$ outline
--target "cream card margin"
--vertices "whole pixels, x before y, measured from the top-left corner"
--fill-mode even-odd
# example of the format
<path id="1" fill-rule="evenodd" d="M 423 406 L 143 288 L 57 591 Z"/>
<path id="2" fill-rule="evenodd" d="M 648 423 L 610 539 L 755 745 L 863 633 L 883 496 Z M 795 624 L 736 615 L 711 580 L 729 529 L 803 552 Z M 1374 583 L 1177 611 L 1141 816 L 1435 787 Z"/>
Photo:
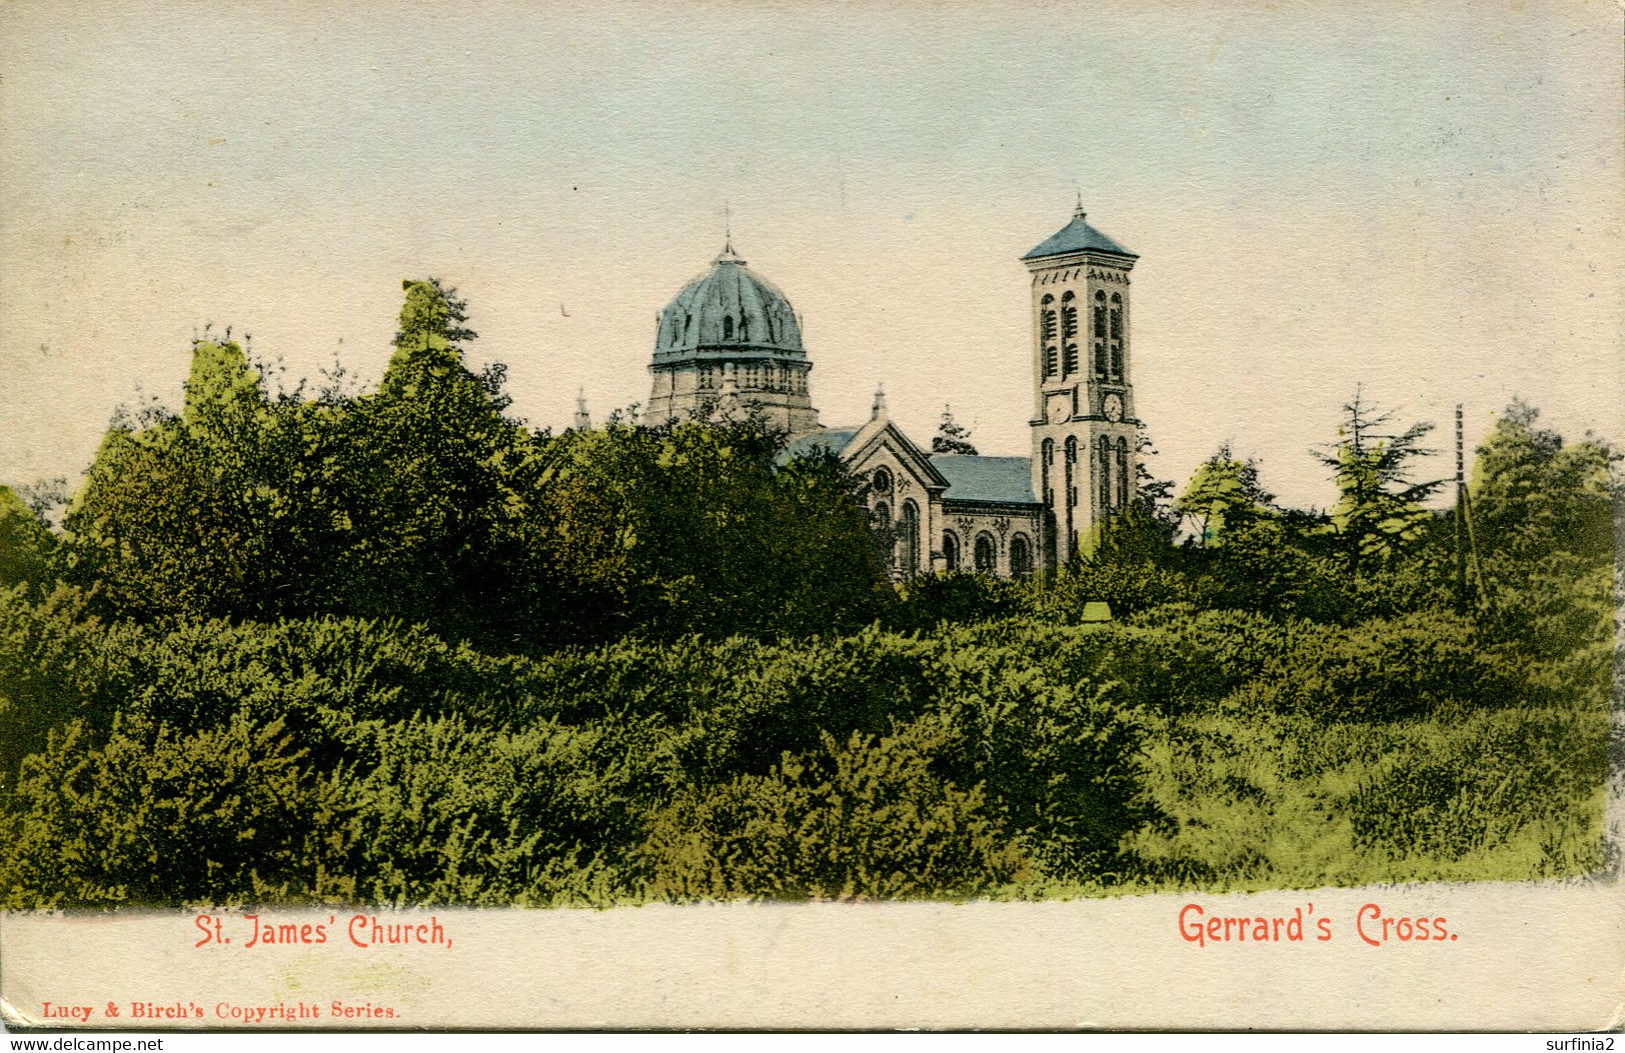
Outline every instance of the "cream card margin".
<path id="1" fill-rule="evenodd" d="M 188 912 L 144 912 L 113 917 L 16 914 L 0 918 L 0 982 L 11 1024 L 41 1022 L 42 1005 L 93 1007 L 89 1027 L 430 1028 L 1012 1028 L 1591 1031 L 1625 1024 L 1625 899 L 1618 881 L 1566 885 L 1429 885 L 1208 896 L 1150 896 L 1051 903 L 734 904 L 592 910 L 413 912 L 408 920 L 438 919 L 452 946 L 356 949 L 344 938 L 345 911 L 324 945 L 242 949 L 250 924 L 240 916 L 225 917 L 234 945 L 196 947 L 199 931 Z M 1330 942 L 1270 943 L 1232 942 L 1200 947 L 1179 935 L 1179 910 L 1192 902 L 1213 915 L 1289 915 L 1304 907 L 1333 921 Z M 1455 941 L 1369 944 L 1359 938 L 1354 916 L 1368 903 L 1390 916 L 1444 917 Z M 131 1015 L 136 1001 L 185 1008 L 182 1020 Z M 332 912 L 277 912 L 266 920 L 325 923 Z M 335 1021 L 331 1003 L 392 1016 Z M 291 1019 L 253 1017 L 275 1004 L 291 1008 Z"/>
<path id="2" fill-rule="evenodd" d="M 1564 885 L 1431 885 L 1214 896 L 1151 896 L 1055 903 L 737 905 L 545 911 L 439 911 L 457 941 L 452 949 L 197 948 L 193 912 L 0 915 L 0 1007 L 9 1025 L 62 1025 L 42 1016 L 42 1004 L 93 1006 L 92 1027 L 177 1026 L 173 1020 L 130 1017 L 131 1002 L 201 1007 L 189 1026 L 230 1026 L 218 1007 L 334 1002 L 395 1008 L 399 1018 L 335 1022 L 327 1012 L 309 1026 L 463 1027 L 1166 1028 L 1590 1030 L 1620 1026 L 1625 1017 L 1625 891 L 1614 877 Z M 1330 944 L 1229 944 L 1198 948 L 1179 937 L 1177 911 L 1192 901 L 1215 913 L 1272 915 L 1310 904 L 1339 925 Z M 1355 913 L 1368 902 L 1390 913 L 1448 917 L 1457 942 L 1367 946 L 1352 931 Z M 329 913 L 277 911 L 272 919 L 323 921 Z M 1618 829 L 1618 772 L 1614 772 L 1613 823 Z"/>

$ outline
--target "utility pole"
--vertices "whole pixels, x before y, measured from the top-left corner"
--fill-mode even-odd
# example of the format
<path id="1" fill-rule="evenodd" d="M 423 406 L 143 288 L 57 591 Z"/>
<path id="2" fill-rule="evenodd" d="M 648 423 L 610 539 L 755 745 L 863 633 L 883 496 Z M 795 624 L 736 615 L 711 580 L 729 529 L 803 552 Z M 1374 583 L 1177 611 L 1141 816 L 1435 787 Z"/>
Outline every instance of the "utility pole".
<path id="1" fill-rule="evenodd" d="M 1458 595 L 1463 611 L 1469 609 L 1467 562 L 1470 553 L 1472 575 L 1477 602 L 1470 607 L 1487 611 L 1492 618 L 1498 615 L 1496 605 L 1486 585 L 1472 521 L 1470 495 L 1466 485 L 1464 467 L 1463 404 L 1456 404 L 1456 476 L 1457 498 L 1455 524 L 1455 548 Z"/>
<path id="2" fill-rule="evenodd" d="M 1456 497 L 1454 513 L 1454 541 L 1456 597 L 1458 608 L 1463 611 L 1468 610 L 1467 578 L 1466 495 L 1464 459 L 1463 405 L 1458 403 L 1455 407 L 1455 463 Z"/>

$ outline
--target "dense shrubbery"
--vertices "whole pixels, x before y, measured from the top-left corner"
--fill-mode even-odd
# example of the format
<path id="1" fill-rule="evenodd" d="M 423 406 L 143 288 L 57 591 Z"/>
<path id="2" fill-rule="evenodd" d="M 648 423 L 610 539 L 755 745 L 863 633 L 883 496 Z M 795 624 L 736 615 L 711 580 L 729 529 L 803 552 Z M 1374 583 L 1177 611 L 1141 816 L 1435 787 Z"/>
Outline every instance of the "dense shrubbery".
<path id="1" fill-rule="evenodd" d="M 475 375 L 462 364 L 463 305 L 433 282 L 408 283 L 396 353 L 376 393 L 272 394 L 236 343 L 199 341 L 183 410 L 114 427 L 56 536 L 16 493 L 0 488 L 0 893 L 6 906 L 267 902 L 594 904 L 717 897 L 1043 896 L 1188 885 L 1226 887 L 1581 874 L 1599 868 L 1618 579 L 1610 533 L 1616 456 L 1597 440 L 1566 444 L 1515 404 L 1480 451 L 1473 484 L 1478 543 L 1469 577 L 1458 576 L 1449 523 L 1420 509 L 1403 469 L 1425 427 L 1390 436 L 1356 399 L 1347 438 L 1323 453 L 1341 496 L 1328 515 L 1278 509 L 1250 463 L 1221 450 L 1172 504 L 1168 485 L 1142 480 L 1141 500 L 1091 537 L 1090 553 L 1050 576 L 1015 583 L 948 573 L 890 588 L 854 482 L 831 457 L 773 465 L 780 439 L 751 421 L 537 433 L 506 417 L 499 369 Z M 1085 604 L 1105 600 L 1118 620 L 1085 625 Z"/>
<path id="2" fill-rule="evenodd" d="M 930 632 L 765 643 L 741 638 L 617 644 L 538 657 L 494 657 L 394 623 L 322 620 L 66 634 L 64 608 L 10 591 L 0 613 L 15 635 L 56 641 L 46 671 L 75 700 L 45 746 L 25 761 L 6 810 L 0 879 L 18 905 L 212 901 L 597 902 L 740 895 L 859 896 L 1038 893 L 1174 881 L 1250 884 L 1289 874 L 1304 882 L 1445 873 L 1439 866 L 1498 852 L 1542 874 L 1594 867 L 1607 725 L 1599 702 L 1544 685 L 1539 671 L 1475 646 L 1466 620 L 1435 614 L 1353 629 L 1241 613 L 1159 608 L 1128 624 L 1063 627 L 1020 616 Z"/>
<path id="3" fill-rule="evenodd" d="M 1018 873 L 1078 881 L 1114 867 L 1118 841 L 1139 822 L 1141 730 L 1118 685 L 1074 677 L 1075 657 L 1030 667 L 1021 654 L 1043 630 L 1012 622 L 993 641 L 970 629 L 925 639 L 877 633 L 832 641 L 621 643 L 597 651 L 496 659 L 395 624 L 316 621 L 272 625 L 205 623 L 161 631 L 89 634 L 63 645 L 62 667 L 85 670 L 78 698 L 128 697 L 110 719 L 76 718 L 25 762 L 6 817 L 10 847 L 0 851 L 0 875 L 24 902 L 88 903 L 357 897 L 379 901 L 544 902 L 587 895 L 586 872 L 603 895 L 811 894 L 852 896 L 987 891 Z M 19 626 L 54 620 L 56 612 L 8 592 L 7 618 Z M 787 824 L 812 839 L 802 846 L 761 843 Z M 790 860 L 770 883 L 764 860 Z M 59 884 L 50 859 L 69 860 Z"/>

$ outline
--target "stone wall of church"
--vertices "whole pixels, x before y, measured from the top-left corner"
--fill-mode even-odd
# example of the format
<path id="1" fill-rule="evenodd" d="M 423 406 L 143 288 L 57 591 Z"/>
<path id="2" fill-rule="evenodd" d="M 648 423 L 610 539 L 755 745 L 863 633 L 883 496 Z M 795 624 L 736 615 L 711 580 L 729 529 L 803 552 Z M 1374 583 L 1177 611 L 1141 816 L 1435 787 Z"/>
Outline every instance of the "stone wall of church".
<path id="1" fill-rule="evenodd" d="M 717 402 L 730 390 L 741 405 L 755 405 L 770 425 L 792 436 L 817 429 L 818 413 L 811 405 L 807 382 L 808 366 L 771 360 L 748 359 L 693 362 L 655 368 L 646 419 L 651 423 L 695 416 L 698 408 Z"/>
<path id="2" fill-rule="evenodd" d="M 893 531 L 895 536 L 888 569 L 894 579 L 901 580 L 940 569 L 941 500 L 900 456 L 886 446 L 879 446 L 852 468 L 869 482 L 868 504 L 872 521 L 879 527 Z"/>
<path id="3" fill-rule="evenodd" d="M 939 567 L 946 570 L 977 571 L 1003 577 L 1024 576 L 1042 568 L 1043 539 L 1041 513 L 1035 510 L 976 505 L 960 505 L 948 500 L 944 506 L 937 546 L 943 557 Z"/>

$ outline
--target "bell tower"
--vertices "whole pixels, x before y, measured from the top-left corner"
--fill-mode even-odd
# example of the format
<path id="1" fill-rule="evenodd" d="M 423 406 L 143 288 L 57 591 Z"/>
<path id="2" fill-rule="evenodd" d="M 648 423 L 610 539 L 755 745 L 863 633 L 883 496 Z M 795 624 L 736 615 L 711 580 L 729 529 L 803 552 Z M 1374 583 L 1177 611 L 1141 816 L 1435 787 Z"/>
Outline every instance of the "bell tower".
<path id="1" fill-rule="evenodd" d="M 1134 498 L 1137 431 L 1130 374 L 1130 273 L 1138 257 L 1087 223 L 1081 199 L 1071 221 L 1021 258 L 1031 274 L 1034 414 L 1031 423 L 1033 487 L 1049 518 L 1046 562 L 1057 567 L 1091 546 L 1094 527 Z"/>

